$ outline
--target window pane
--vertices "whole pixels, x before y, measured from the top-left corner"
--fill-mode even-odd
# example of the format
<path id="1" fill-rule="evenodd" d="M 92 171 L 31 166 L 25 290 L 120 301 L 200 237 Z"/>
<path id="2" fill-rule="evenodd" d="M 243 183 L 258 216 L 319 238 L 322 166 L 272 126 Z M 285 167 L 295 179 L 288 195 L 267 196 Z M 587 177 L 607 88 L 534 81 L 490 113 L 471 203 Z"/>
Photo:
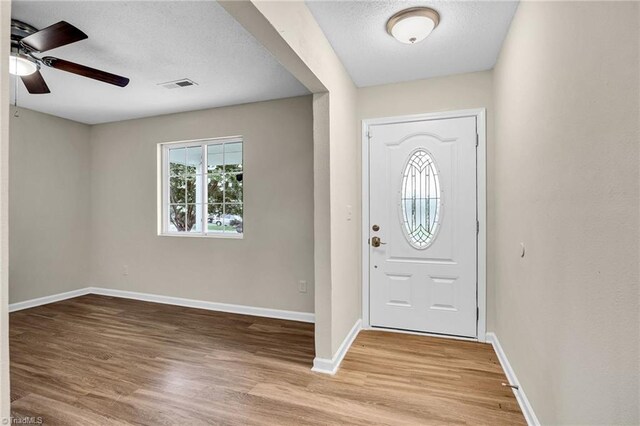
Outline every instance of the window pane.
<path id="1" fill-rule="evenodd" d="M 238 142 L 239 143 L 229 143 L 224 145 L 224 158 L 226 166 L 225 167 L 226 172 L 242 172 L 242 143 Z"/>
<path id="2" fill-rule="evenodd" d="M 202 173 L 202 149 L 201 145 L 196 147 L 189 147 L 187 150 L 187 174 L 198 174 Z"/>
<path id="3" fill-rule="evenodd" d="M 185 195 L 186 185 L 184 177 L 169 177 L 169 202 L 172 204 L 176 204 L 185 203 Z"/>
<path id="4" fill-rule="evenodd" d="M 207 146 L 207 162 L 208 172 L 223 172 L 223 144 L 212 144 Z"/>
<path id="5" fill-rule="evenodd" d="M 210 233 L 220 233 L 224 231 L 223 222 L 223 208 L 222 204 L 209 204 L 208 206 L 207 231 Z"/>
<path id="6" fill-rule="evenodd" d="M 199 186 L 197 183 L 197 176 L 190 176 L 186 178 L 186 203 L 195 203 L 200 200 L 197 199 L 201 197 L 201 193 L 199 197 L 197 190 Z"/>
<path id="7" fill-rule="evenodd" d="M 210 175 L 207 176 L 208 187 L 207 190 L 208 199 L 208 203 L 212 204 L 217 203 L 223 203 L 223 190 L 224 180 L 222 176 L 217 174 Z"/>
<path id="8" fill-rule="evenodd" d="M 185 173 L 186 167 L 186 148 L 178 148 L 174 149 L 169 149 L 169 169 L 170 175 L 180 175 Z"/>
<path id="9" fill-rule="evenodd" d="M 201 204 L 187 204 L 187 224 L 186 231 L 194 233 L 198 233 L 202 232 L 202 208 L 203 208 Z"/>
<path id="10" fill-rule="evenodd" d="M 177 205 L 173 204 L 169 206 L 169 221 L 168 228 L 169 232 L 183 232 L 185 229 L 185 215 L 186 209 L 185 205 Z"/>
<path id="11" fill-rule="evenodd" d="M 198 145 L 195 141 L 191 146 L 172 148 L 167 147 L 168 175 L 163 177 L 168 195 L 165 207 L 168 213 L 166 226 L 169 232 L 186 232 L 194 234 L 215 233 L 232 233 L 237 234 L 243 232 L 243 143 L 235 141 L 228 143 L 222 140 Z"/>
<path id="12" fill-rule="evenodd" d="M 225 232 L 230 233 L 243 233 L 243 204 L 225 204 L 225 217 L 227 226 L 225 228 Z"/>
<path id="13" fill-rule="evenodd" d="M 243 203 L 243 198 L 242 175 L 230 174 L 226 175 L 225 184 L 225 203 Z"/>

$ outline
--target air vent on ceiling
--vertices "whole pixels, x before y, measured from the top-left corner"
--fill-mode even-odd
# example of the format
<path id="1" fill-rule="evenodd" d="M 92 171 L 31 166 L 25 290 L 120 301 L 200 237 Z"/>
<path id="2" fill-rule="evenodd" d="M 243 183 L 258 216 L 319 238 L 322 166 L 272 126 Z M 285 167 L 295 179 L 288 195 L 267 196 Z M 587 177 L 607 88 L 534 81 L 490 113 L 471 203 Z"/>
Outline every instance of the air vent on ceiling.
<path id="1" fill-rule="evenodd" d="M 176 80 L 163 83 L 159 83 L 158 85 L 168 89 L 183 88 L 198 85 L 197 83 L 192 80 L 186 78 L 184 79 Z"/>

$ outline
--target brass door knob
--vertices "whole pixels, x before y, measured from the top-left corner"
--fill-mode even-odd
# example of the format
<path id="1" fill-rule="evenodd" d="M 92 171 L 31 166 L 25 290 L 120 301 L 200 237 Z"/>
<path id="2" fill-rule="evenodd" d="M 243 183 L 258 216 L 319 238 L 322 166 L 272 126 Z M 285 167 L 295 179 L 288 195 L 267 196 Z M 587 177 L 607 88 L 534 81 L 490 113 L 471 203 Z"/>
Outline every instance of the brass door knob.
<path id="1" fill-rule="evenodd" d="M 382 242 L 381 241 L 380 237 L 378 237 L 376 236 L 371 238 L 371 245 L 374 247 L 380 247 L 380 245 L 382 245 L 387 244 Z"/>

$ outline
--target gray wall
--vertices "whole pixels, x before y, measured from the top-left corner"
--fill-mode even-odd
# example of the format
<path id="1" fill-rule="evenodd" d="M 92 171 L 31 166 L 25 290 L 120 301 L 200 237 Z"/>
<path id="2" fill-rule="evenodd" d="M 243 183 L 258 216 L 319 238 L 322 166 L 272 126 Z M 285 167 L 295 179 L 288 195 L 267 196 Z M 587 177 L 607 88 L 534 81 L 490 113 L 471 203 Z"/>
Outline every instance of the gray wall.
<path id="1" fill-rule="evenodd" d="M 639 256 L 639 66 L 639 3 L 607 2 L 522 2 L 517 11 L 494 73 L 496 132 L 494 147 L 494 240 L 493 247 L 496 314 L 495 331 L 542 424 L 639 424 Z M 526 257 L 519 258 L 519 242 L 526 243 Z"/>
<path id="2" fill-rule="evenodd" d="M 357 130 L 356 113 L 357 91 L 348 74 L 304 2 L 223 2 L 225 9 L 259 40 L 293 75 L 298 77 L 314 95 L 315 195 L 316 292 L 315 311 L 316 316 L 315 331 L 316 359 L 329 363 L 347 335 L 361 317 L 360 276 L 360 194 L 357 173 Z"/>
<path id="3" fill-rule="evenodd" d="M 489 329 L 496 332 L 540 420 L 546 424 L 639 424 L 640 297 L 638 293 L 639 223 L 639 44 L 637 3 L 522 2 L 516 15 L 493 76 L 493 96 L 487 92 L 491 78 L 487 72 L 357 91 L 360 118 L 482 106 L 487 106 L 495 117 L 494 138 L 489 130 Z M 96 126 L 91 132 L 92 250 L 90 284 L 206 300 L 313 312 L 313 294 L 297 294 L 296 281 L 313 277 L 313 198 L 311 100 L 306 97 Z M 171 238 L 156 236 L 155 144 L 160 141 L 240 134 L 246 137 L 247 182 L 256 182 L 252 193 L 247 185 L 246 237 L 242 241 Z M 349 243 L 331 254 L 349 253 L 331 279 L 350 295 L 340 312 L 331 312 L 334 299 L 330 293 L 325 308 L 332 317 L 331 350 L 338 344 L 356 313 L 351 299 L 357 300 L 357 253 Z M 344 235 L 356 242 L 358 194 L 351 183 L 350 190 L 332 196 L 331 214 L 335 221 L 344 216 L 346 204 L 354 203 L 354 220 Z M 270 147 L 280 147 L 307 166 L 291 170 L 267 165 L 283 161 Z M 353 146 L 343 148 L 349 161 L 336 159 L 340 172 L 360 162 Z M 281 221 L 273 201 L 296 207 Z M 12 216 L 21 215 L 29 200 L 12 201 Z M 527 256 L 519 258 L 519 242 L 526 243 Z M 342 182 L 345 177 L 332 170 L 333 183 Z M 11 301 L 40 296 L 34 291 Z M 259 178 L 274 175 L 277 185 Z M 268 218 L 256 213 L 268 206 Z M 397 97 L 392 105 L 385 98 L 391 94 Z M 23 260 L 24 267 L 33 267 L 33 260 Z M 122 275 L 124 265 L 129 266 L 129 276 Z M 285 253 L 273 248 L 293 248 Z"/>
<path id="4" fill-rule="evenodd" d="M 9 263 L 8 259 L 9 243 L 8 239 L 9 225 L 8 221 L 9 181 L 8 167 L 9 163 L 9 116 L 10 112 L 9 103 L 9 82 L 8 63 L 0 61 L 0 418 L 8 418 L 11 414 L 10 408 L 9 363 L 9 317 L 8 313 L 9 295 L 8 283 L 9 271 Z M 6 58 L 9 54 L 11 6 L 11 2 L 0 2 L 0 57 Z"/>
<path id="5" fill-rule="evenodd" d="M 17 302 L 91 286 L 111 288 L 208 301 L 314 313 L 313 232 L 313 121 L 311 96 L 294 98 L 90 126 L 24 109 L 18 118 L 11 117 L 10 194 L 10 303 Z M 224 136 L 243 135 L 245 155 L 245 234 L 242 240 L 206 238 L 164 237 L 157 235 L 157 143 L 162 142 Z M 298 292 L 298 280 L 308 281 L 308 293 Z"/>
<path id="6" fill-rule="evenodd" d="M 89 140 L 89 126 L 49 115 L 19 108 L 19 117 L 15 117 L 13 107 L 10 115 L 9 244 L 11 254 L 9 272 L 9 294 L 11 303 L 64 292 L 88 286 L 89 280 L 89 225 L 91 213 L 90 184 L 91 150 Z"/>
<path id="7" fill-rule="evenodd" d="M 210 301 L 313 313 L 313 131 L 312 98 L 301 97 L 91 126 L 91 188 L 93 212 L 91 226 L 91 284 L 95 286 Z M 206 238 L 165 237 L 157 235 L 157 143 L 162 142 L 226 136 L 244 135 L 244 215 L 244 240 Z M 298 292 L 298 280 L 306 280 L 310 285 L 307 293 Z M 129 275 L 123 274 L 126 265 Z"/>

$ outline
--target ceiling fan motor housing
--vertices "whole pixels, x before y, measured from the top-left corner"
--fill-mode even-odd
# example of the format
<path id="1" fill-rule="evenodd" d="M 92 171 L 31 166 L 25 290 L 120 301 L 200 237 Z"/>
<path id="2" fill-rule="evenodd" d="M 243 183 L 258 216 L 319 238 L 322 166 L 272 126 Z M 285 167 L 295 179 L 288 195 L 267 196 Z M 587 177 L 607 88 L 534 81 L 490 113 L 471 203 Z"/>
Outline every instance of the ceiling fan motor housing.
<path id="1" fill-rule="evenodd" d="M 12 19 L 11 22 L 11 42 L 12 52 L 14 48 L 17 50 L 25 50 L 23 46 L 19 43 L 24 38 L 37 32 L 38 30 L 34 27 L 28 24 L 18 20 Z"/>

